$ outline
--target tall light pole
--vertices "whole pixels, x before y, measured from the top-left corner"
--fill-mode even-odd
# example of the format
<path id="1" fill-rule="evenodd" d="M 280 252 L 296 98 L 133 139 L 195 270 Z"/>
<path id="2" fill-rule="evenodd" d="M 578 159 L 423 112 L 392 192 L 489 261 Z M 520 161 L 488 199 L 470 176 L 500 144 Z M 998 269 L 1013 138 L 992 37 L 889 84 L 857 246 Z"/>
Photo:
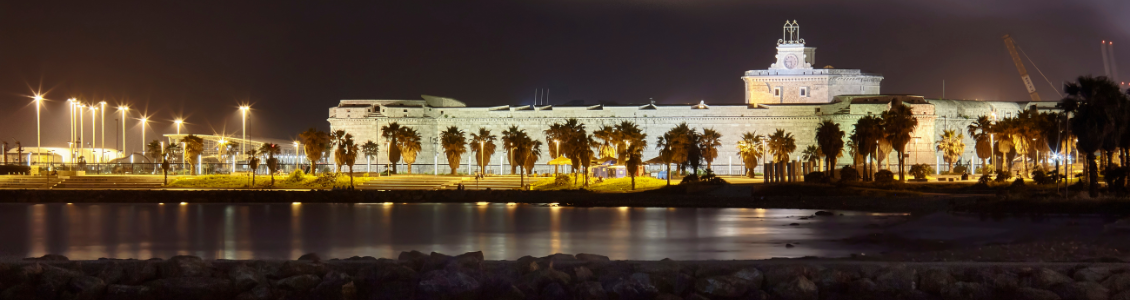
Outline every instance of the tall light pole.
<path id="1" fill-rule="evenodd" d="M 299 153 L 299 147 L 300 143 L 298 141 L 294 141 L 293 143 L 295 148 L 295 158 L 294 162 L 296 170 L 299 168 L 299 162 L 300 158 Z"/>
<path id="2" fill-rule="evenodd" d="M 92 139 L 90 145 L 92 158 L 95 158 L 95 162 L 99 161 L 98 160 L 95 155 L 95 149 L 97 138 L 97 118 L 96 114 L 98 110 L 98 106 L 91 104 L 92 126 Z"/>
<path id="3" fill-rule="evenodd" d="M 43 98 L 41 95 L 34 95 L 34 101 L 36 108 L 37 132 L 37 157 L 41 162 L 42 158 L 41 153 L 42 152 L 41 139 L 41 128 L 40 109 Z"/>
<path id="4" fill-rule="evenodd" d="M 105 143 L 105 125 L 106 127 L 105 118 L 105 110 L 106 102 L 101 100 L 100 105 L 100 114 L 102 126 L 101 131 L 101 144 L 100 148 L 101 154 L 99 157 L 99 162 L 104 164 L 105 160 L 104 157 L 106 153 Z"/>
<path id="5" fill-rule="evenodd" d="M 75 99 L 71 97 L 68 101 L 69 114 L 70 130 L 70 134 L 68 140 L 68 155 L 72 156 L 70 161 L 73 163 L 75 158 L 73 148 L 73 143 L 75 140 L 75 136 L 74 132 L 75 126 L 74 110 L 75 106 Z"/>
<path id="6" fill-rule="evenodd" d="M 246 123 L 247 113 L 250 107 L 245 105 L 239 107 L 242 117 L 242 136 L 243 140 L 240 144 L 240 150 L 239 155 L 242 155 L 244 150 L 244 146 L 248 143 L 246 135 Z M 233 165 L 233 173 L 234 171 L 234 162 Z"/>
<path id="7" fill-rule="evenodd" d="M 996 149 L 993 132 L 994 131 L 990 130 L 990 147 L 991 151 L 990 151 L 993 167 L 994 165 L 994 170 L 998 169 L 997 165 L 999 161 L 997 160 L 996 155 Z M 992 118 L 990 122 L 990 126 L 994 124 L 996 119 L 996 114 L 994 110 L 991 113 Z"/>
<path id="8" fill-rule="evenodd" d="M 485 165 L 486 167 L 484 148 L 485 150 L 485 140 L 481 140 L 480 143 L 480 176 L 486 177 L 485 176 Z"/>
<path id="9" fill-rule="evenodd" d="M 121 113 L 122 117 L 121 116 L 122 130 L 122 157 L 126 156 L 126 114 L 130 108 L 127 106 L 119 106 L 118 109 Z"/>
<path id="10" fill-rule="evenodd" d="M 560 157 L 562 156 L 560 152 L 560 141 L 557 139 L 555 139 L 553 140 L 556 146 L 556 152 L 554 153 L 558 154 L 558 157 Z M 555 176 L 558 175 L 559 166 L 557 165 L 555 165 Z M 555 160 L 557 157 L 554 157 Z"/>
<path id="11" fill-rule="evenodd" d="M 183 120 L 181 119 L 176 119 L 174 122 L 176 126 L 177 134 L 178 135 L 182 134 L 181 133 L 181 127 L 183 123 Z"/>
<path id="12" fill-rule="evenodd" d="M 145 138 L 147 118 L 143 116 L 140 120 L 141 125 L 142 145 L 142 153 L 144 157 L 146 154 L 146 145 Z"/>
<path id="13" fill-rule="evenodd" d="M 84 147 L 84 117 L 83 110 L 86 106 L 78 102 L 76 112 L 79 118 L 79 136 L 77 148 L 79 157 L 83 157 L 81 152 Z"/>

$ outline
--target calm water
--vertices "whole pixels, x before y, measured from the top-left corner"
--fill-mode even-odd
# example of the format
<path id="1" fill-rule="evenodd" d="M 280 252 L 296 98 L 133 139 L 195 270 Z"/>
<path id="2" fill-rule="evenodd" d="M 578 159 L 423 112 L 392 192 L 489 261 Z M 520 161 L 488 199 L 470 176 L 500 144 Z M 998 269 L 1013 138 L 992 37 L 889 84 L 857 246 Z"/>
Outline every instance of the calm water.
<path id="1" fill-rule="evenodd" d="M 0 212 L 0 258 L 21 258 L 53 253 L 76 259 L 168 257 L 183 254 L 220 259 L 292 259 L 309 252 L 319 253 L 323 258 L 344 258 L 352 256 L 396 257 L 400 251 L 413 250 L 453 254 L 482 250 L 488 259 L 514 259 L 526 255 L 542 256 L 554 253 L 597 253 L 616 259 L 761 259 L 775 257 L 846 256 L 854 252 L 871 252 L 878 250 L 838 243 L 839 239 L 869 232 L 866 226 L 886 217 L 877 214 L 844 212 L 844 216 L 798 220 L 799 216 L 813 215 L 814 210 L 766 209 L 650 208 L 579 208 L 494 204 L 487 205 L 465 204 L 147 204 L 2 204 Z M 785 248 L 784 243 L 799 244 L 793 248 Z"/>

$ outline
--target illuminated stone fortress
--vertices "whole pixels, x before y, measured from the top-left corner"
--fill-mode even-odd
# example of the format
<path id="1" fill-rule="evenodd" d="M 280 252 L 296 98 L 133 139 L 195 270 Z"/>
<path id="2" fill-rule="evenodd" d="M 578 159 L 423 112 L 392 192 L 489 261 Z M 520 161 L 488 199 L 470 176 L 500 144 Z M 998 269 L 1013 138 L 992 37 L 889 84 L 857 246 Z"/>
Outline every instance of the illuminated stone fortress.
<path id="1" fill-rule="evenodd" d="M 790 156 L 796 161 L 804 148 L 815 143 L 815 128 L 822 120 L 831 120 L 839 124 L 846 133 L 850 134 L 856 121 L 863 116 L 879 114 L 888 109 L 893 100 L 900 100 L 911 107 L 920 124 L 912 135 L 917 138 L 908 145 L 907 163 L 943 164 L 935 153 L 935 142 L 946 128 L 964 133 L 966 126 L 978 117 L 996 112 L 1001 119 L 1033 106 L 1042 109 L 1053 109 L 1055 102 L 1019 102 L 929 99 L 917 95 L 880 93 L 881 75 L 867 74 L 855 69 L 815 68 L 815 47 L 807 47 L 799 32 L 799 26 L 794 22 L 786 22 L 782 39 L 778 40 L 776 60 L 767 70 L 749 70 L 742 77 L 745 93 L 745 100 L 722 103 L 604 105 L 509 105 L 472 108 L 455 99 L 423 95 L 421 100 L 352 99 L 339 101 L 336 106 L 329 108 L 328 120 L 333 130 L 344 130 L 354 136 L 358 143 L 370 141 L 380 144 L 384 153 L 385 142 L 380 136 L 380 127 L 393 122 L 416 129 L 421 135 L 422 149 L 413 168 L 413 173 L 433 174 L 436 165 L 440 174 L 450 172 L 436 136 L 450 126 L 456 126 L 469 134 L 485 127 L 496 135 L 513 125 L 544 142 L 543 151 L 553 145 L 545 140 L 544 130 L 550 125 L 576 117 L 589 132 L 625 121 L 636 122 L 648 136 L 648 146 L 644 154 L 646 160 L 656 156 L 655 139 L 683 121 L 693 128 L 713 128 L 723 135 L 713 169 L 721 175 L 741 172 L 736 144 L 745 131 L 767 135 L 779 128 L 791 133 L 796 137 L 797 150 Z M 551 172 L 548 152 L 543 154 L 536 171 Z M 967 136 L 964 160 L 974 159 L 974 141 Z M 500 148 L 490 160 L 495 174 L 505 154 Z M 464 172 L 472 154 L 464 154 L 460 172 Z M 373 158 L 374 165 L 388 163 L 384 157 Z M 850 159 L 840 158 L 839 165 L 850 164 Z"/>

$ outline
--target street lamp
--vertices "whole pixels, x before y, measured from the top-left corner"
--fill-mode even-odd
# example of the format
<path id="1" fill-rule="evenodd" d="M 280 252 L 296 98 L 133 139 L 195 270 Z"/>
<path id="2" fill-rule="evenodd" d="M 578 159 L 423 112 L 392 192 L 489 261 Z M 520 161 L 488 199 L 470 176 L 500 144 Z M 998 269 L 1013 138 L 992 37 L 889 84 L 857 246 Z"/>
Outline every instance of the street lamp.
<path id="1" fill-rule="evenodd" d="M 246 120 L 248 111 L 250 107 L 248 105 L 244 105 L 239 107 L 242 117 L 242 137 L 243 141 L 240 144 L 240 150 L 239 154 L 243 153 L 244 146 L 247 142 L 246 131 Z M 234 161 L 233 164 L 233 173 L 234 171 Z"/>
<path id="2" fill-rule="evenodd" d="M 86 106 L 80 103 L 77 103 L 77 107 L 76 112 L 79 118 L 78 125 L 79 123 L 79 137 L 77 145 L 78 156 L 83 157 L 81 152 L 84 145 L 84 117 L 83 110 Z"/>
<path id="3" fill-rule="evenodd" d="M 33 99 L 36 107 L 37 131 L 37 155 L 40 161 L 42 160 L 41 151 L 42 153 L 41 138 L 41 131 L 40 112 L 41 104 L 44 98 L 40 95 L 36 94 Z"/>
<path id="4" fill-rule="evenodd" d="M 485 154 L 484 150 L 485 146 L 485 140 L 481 140 L 480 143 L 480 176 L 486 177 L 485 176 Z"/>
<path id="5" fill-rule="evenodd" d="M 68 153 L 71 157 L 72 164 L 74 157 L 73 147 L 73 143 L 75 140 L 75 136 L 74 132 L 75 126 L 75 119 L 74 115 L 75 103 L 75 99 L 71 97 L 68 101 L 69 114 L 70 130 L 70 134 L 68 140 Z"/>
<path id="6" fill-rule="evenodd" d="M 143 116 L 140 120 L 141 125 L 142 145 L 142 153 L 144 157 L 146 154 L 146 150 L 145 133 L 146 133 L 145 129 L 147 121 L 147 117 Z"/>
<path id="7" fill-rule="evenodd" d="M 178 135 L 182 134 L 181 133 L 181 127 L 183 123 L 183 120 L 181 119 L 176 119 L 174 122 L 176 126 L 177 134 Z"/>
<path id="8" fill-rule="evenodd" d="M 99 156 L 99 162 L 104 164 L 104 157 L 106 153 L 105 144 L 104 145 L 105 139 L 105 125 L 106 127 L 105 118 L 105 110 L 106 102 L 102 100 L 99 104 L 101 113 L 100 114 L 102 127 L 101 130 L 101 137 L 102 135 L 100 146 L 101 150 L 101 154 Z"/>
<path id="9" fill-rule="evenodd" d="M 96 114 L 98 110 L 98 107 L 92 104 L 90 107 L 91 108 L 92 122 L 92 139 L 90 145 L 92 158 L 95 158 L 95 149 L 97 138 L 97 118 Z M 96 158 L 95 162 L 99 161 Z"/>
<path id="10" fill-rule="evenodd" d="M 994 140 L 994 134 L 990 129 L 990 152 L 994 169 L 998 169 L 997 168 L 998 161 L 996 157 L 996 148 Z M 994 125 L 997 115 L 994 109 L 991 113 L 992 118 L 989 125 Z"/>
<path id="11" fill-rule="evenodd" d="M 294 141 L 293 143 L 295 148 L 295 153 L 294 160 L 295 168 L 298 169 L 299 167 L 299 159 L 300 161 L 299 152 L 299 147 L 300 143 L 298 141 Z"/>
<path id="12" fill-rule="evenodd" d="M 130 108 L 127 106 L 119 106 L 118 109 L 121 113 L 122 117 L 121 116 L 122 124 L 122 156 L 123 158 L 126 154 L 126 121 L 125 123 L 126 118 L 126 114 Z"/>

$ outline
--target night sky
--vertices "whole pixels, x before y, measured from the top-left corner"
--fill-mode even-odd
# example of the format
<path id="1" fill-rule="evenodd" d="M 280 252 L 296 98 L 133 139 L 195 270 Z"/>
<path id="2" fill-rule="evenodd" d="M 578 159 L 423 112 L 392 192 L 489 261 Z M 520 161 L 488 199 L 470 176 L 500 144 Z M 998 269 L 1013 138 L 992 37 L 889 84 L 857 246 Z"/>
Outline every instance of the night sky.
<path id="1" fill-rule="evenodd" d="M 43 110 L 44 146 L 65 146 L 68 125 L 65 98 L 130 104 L 134 113 L 147 112 L 152 118 L 148 139 L 173 131 L 172 118 L 187 116 L 187 133 L 239 132 L 238 104 L 252 103 L 248 135 L 288 139 L 310 126 L 328 130 L 327 109 L 341 99 L 417 99 L 424 94 L 456 98 L 472 105 L 532 104 L 535 88 L 550 89 L 552 104 L 567 101 L 645 103 L 650 97 L 661 103 L 742 103 L 742 73 L 751 69 L 766 69 L 772 62 L 783 21 L 797 19 L 808 46 L 816 47 L 817 68 L 829 65 L 885 75 L 882 92 L 942 97 L 942 80 L 946 80 L 946 98 L 1024 100 L 1028 97 L 1000 37 L 1008 32 L 1055 86 L 1079 75 L 1103 73 L 1099 44 L 1103 40 L 1114 40 L 1124 80 L 1130 80 L 1130 0 L 1053 1 L 1049 0 L 870 1 L 642 0 L 547 0 L 539 1 L 359 1 L 350 5 L 335 1 L 137 1 L 3 1 L 0 8 L 0 139 L 35 146 L 35 112 L 28 95 L 41 88 L 50 101 Z M 1027 65 L 1044 99 L 1060 98 L 1034 67 Z M 142 145 L 136 119 L 127 123 L 131 151 Z M 116 122 L 107 125 L 107 145 L 113 143 Z M 108 124 L 118 118 L 107 113 Z"/>

